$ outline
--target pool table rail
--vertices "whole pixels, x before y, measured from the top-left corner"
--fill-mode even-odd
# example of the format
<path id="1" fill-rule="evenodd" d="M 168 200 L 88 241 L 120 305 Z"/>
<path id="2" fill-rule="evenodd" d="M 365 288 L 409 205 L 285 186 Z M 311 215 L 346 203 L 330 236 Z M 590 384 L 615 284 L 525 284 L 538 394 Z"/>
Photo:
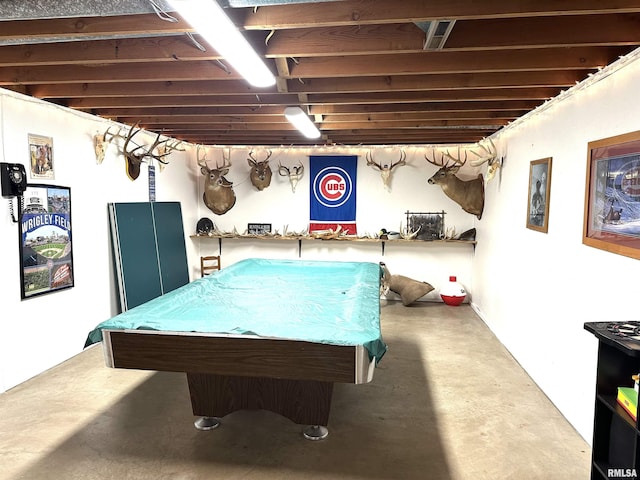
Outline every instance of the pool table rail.
<path id="1" fill-rule="evenodd" d="M 104 329 L 103 334 L 103 345 L 106 365 L 110 367 L 148 370 L 259 377 L 351 383 L 367 383 L 372 380 L 376 361 L 370 359 L 367 351 L 362 345 L 350 346 L 334 345 L 287 339 L 269 338 L 247 335 L 212 334 L 191 332 L 170 332 L 146 330 L 114 330 Z"/>
<path id="2" fill-rule="evenodd" d="M 164 332 L 148 330 L 117 330 L 103 329 L 103 350 L 107 367 L 178 372 L 186 373 L 193 413 L 219 424 L 216 419 L 238 410 L 249 409 L 265 409 L 278 413 L 298 424 L 327 427 L 334 383 L 366 383 L 372 380 L 375 363 L 363 346 L 343 346 L 292 340 L 243 335 L 209 334 L 190 332 Z M 313 439 L 325 438 L 326 428 L 320 437 L 306 436 Z"/>

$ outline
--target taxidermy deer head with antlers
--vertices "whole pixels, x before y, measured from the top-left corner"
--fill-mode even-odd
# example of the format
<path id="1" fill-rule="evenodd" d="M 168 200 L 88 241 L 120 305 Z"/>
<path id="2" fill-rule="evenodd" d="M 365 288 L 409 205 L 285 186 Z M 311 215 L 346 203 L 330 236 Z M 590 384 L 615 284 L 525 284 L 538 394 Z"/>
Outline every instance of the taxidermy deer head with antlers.
<path id="1" fill-rule="evenodd" d="M 196 154 L 197 158 L 197 162 L 201 167 L 201 172 L 205 177 L 203 199 L 204 203 L 210 210 L 216 214 L 221 215 L 227 212 L 235 205 L 236 197 L 233 188 L 233 183 L 227 180 L 224 176 L 228 173 L 231 166 L 230 155 L 227 157 L 223 150 L 222 154 L 223 158 L 223 165 L 219 167 L 216 160 L 216 168 L 211 168 L 207 165 L 206 152 L 200 157 L 200 147 L 198 144 Z"/>
<path id="2" fill-rule="evenodd" d="M 467 158 L 466 151 L 464 161 L 460 161 L 460 152 L 458 149 L 458 158 L 454 157 L 447 152 L 442 153 L 439 161 L 436 160 L 436 153 L 434 148 L 432 161 L 425 153 L 425 159 L 430 163 L 441 168 L 431 177 L 427 180 L 429 184 L 439 185 L 447 196 L 460 205 L 463 210 L 471 214 L 476 215 L 478 219 L 481 219 L 484 206 L 484 183 L 482 174 L 479 174 L 477 178 L 470 180 L 462 180 L 455 175 L 466 162 Z M 449 166 L 449 161 L 454 162 Z"/>
<path id="3" fill-rule="evenodd" d="M 260 191 L 268 187 L 270 184 L 272 176 L 272 171 L 268 163 L 273 152 L 268 151 L 265 159 L 259 162 L 253 155 L 253 151 L 251 151 L 247 160 L 248 163 L 251 168 L 250 177 L 251 183 Z"/>
<path id="4" fill-rule="evenodd" d="M 110 133 L 111 127 L 105 132 L 101 140 L 98 134 L 94 139 L 94 145 L 96 152 L 96 158 L 100 164 L 102 160 L 98 158 L 100 153 L 103 160 L 106 147 L 112 141 L 119 138 L 124 140 L 124 145 L 121 147 L 122 153 L 125 158 L 127 175 L 131 180 L 135 180 L 139 177 L 141 163 L 147 159 L 153 159 L 164 165 L 169 162 L 165 158 L 174 151 L 183 151 L 182 142 L 168 138 L 161 140 L 161 134 L 158 133 L 155 140 L 152 145 L 148 146 L 135 144 L 132 140 L 135 135 L 143 130 L 136 125 L 130 128 L 126 136 L 121 134 L 121 128 L 115 133 Z"/>

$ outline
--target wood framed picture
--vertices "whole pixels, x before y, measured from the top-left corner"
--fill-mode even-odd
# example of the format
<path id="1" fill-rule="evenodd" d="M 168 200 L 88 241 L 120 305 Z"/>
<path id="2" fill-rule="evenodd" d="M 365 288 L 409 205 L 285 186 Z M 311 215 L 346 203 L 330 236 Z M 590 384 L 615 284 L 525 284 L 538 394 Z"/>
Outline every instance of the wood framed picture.
<path id="1" fill-rule="evenodd" d="M 583 244 L 640 260 L 640 130 L 591 142 L 588 147 L 583 234 Z"/>
<path id="2" fill-rule="evenodd" d="M 528 193 L 526 226 L 530 229 L 546 233 L 548 228 L 550 193 L 552 166 L 552 157 L 541 159 L 530 162 L 529 183 Z"/>

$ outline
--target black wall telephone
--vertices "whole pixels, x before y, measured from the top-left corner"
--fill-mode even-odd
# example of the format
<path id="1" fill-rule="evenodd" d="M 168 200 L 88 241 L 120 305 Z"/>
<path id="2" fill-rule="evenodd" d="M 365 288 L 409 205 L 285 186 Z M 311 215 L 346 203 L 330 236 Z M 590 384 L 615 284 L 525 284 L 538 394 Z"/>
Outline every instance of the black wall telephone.
<path id="1" fill-rule="evenodd" d="M 0 184 L 2 197 L 9 197 L 22 196 L 27 186 L 27 180 L 25 168 L 22 164 L 18 164 L 0 163 Z"/>

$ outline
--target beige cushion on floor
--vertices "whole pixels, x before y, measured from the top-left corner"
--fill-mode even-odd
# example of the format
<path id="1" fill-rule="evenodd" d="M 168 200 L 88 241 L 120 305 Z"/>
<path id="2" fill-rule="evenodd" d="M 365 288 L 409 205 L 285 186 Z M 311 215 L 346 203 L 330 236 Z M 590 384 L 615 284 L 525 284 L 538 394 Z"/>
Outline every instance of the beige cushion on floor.
<path id="1" fill-rule="evenodd" d="M 400 295 L 402 300 L 403 305 L 407 306 L 433 290 L 435 290 L 433 286 L 426 282 L 422 282 L 400 275 L 392 275 L 389 284 L 389 289 L 394 292 Z"/>

